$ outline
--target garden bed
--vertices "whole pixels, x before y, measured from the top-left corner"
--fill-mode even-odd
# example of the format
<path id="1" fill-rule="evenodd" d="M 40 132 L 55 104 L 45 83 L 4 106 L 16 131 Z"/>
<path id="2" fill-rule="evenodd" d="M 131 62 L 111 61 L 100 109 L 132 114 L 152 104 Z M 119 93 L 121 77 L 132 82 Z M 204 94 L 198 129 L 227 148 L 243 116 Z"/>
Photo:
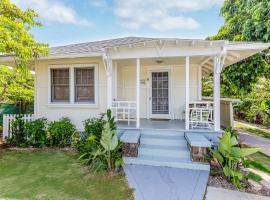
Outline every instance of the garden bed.
<path id="1" fill-rule="evenodd" d="M 262 187 L 260 190 L 254 190 L 251 185 L 250 185 L 248 181 L 244 181 L 242 182 L 243 186 L 241 189 L 239 189 L 232 184 L 233 183 L 228 182 L 228 180 L 223 176 L 219 174 L 214 174 L 216 173 L 211 172 L 208 181 L 208 186 L 211 186 L 225 189 L 234 190 L 240 191 L 243 192 L 251 193 L 263 196 L 267 196 L 270 197 L 270 190 L 263 186 Z"/>

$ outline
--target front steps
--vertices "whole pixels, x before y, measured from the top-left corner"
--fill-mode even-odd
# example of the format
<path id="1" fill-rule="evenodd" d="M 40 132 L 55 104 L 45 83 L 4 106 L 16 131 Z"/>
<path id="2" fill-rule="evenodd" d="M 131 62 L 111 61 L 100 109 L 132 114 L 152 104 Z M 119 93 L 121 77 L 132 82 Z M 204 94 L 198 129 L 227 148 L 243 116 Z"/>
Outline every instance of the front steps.
<path id="1" fill-rule="evenodd" d="M 144 165 L 161 166 L 170 167 L 191 169 L 198 170 L 210 170 L 209 164 L 198 163 L 190 161 L 190 152 L 189 152 L 186 139 L 184 137 L 184 131 L 164 130 L 151 130 L 143 129 L 141 130 L 140 145 L 138 151 L 138 157 L 123 157 L 125 164 L 133 164 Z"/>

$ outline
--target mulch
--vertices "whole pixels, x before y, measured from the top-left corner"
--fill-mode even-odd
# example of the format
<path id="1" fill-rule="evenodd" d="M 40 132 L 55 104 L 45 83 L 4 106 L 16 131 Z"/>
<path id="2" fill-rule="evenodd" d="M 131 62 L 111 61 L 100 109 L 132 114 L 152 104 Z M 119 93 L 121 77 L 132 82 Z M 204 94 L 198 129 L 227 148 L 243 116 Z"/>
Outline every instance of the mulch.
<path id="1" fill-rule="evenodd" d="M 223 176 L 219 174 L 213 174 L 211 173 L 208 180 L 208 186 L 214 186 L 214 187 L 226 189 L 231 190 L 236 190 L 241 192 L 245 192 L 259 195 L 264 196 L 270 197 L 270 190 L 267 188 L 263 186 L 261 187 L 263 188 L 257 191 L 253 189 L 252 188 L 250 184 L 249 184 L 247 180 L 242 181 L 242 185 L 243 187 L 239 189 L 232 184 L 233 183 L 228 182 L 228 180 Z"/>

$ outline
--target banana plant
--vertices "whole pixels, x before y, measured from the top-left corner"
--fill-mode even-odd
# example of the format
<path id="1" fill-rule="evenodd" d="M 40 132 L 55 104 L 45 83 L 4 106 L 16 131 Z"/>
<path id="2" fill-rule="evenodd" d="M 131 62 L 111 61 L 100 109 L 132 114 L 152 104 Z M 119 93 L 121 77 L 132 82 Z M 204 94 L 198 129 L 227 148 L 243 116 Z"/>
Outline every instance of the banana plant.
<path id="1" fill-rule="evenodd" d="M 106 157 L 107 162 L 108 166 L 108 167 L 109 172 L 112 168 L 111 167 L 111 152 L 117 148 L 118 144 L 118 139 L 116 130 L 112 130 L 109 121 L 107 121 L 104 128 L 102 132 L 102 134 L 100 142 L 105 151 L 107 156 Z"/>
<path id="2" fill-rule="evenodd" d="M 210 149 L 210 151 L 213 155 L 218 161 L 219 165 L 222 167 L 223 173 L 236 187 L 240 188 L 241 186 L 240 182 L 243 178 L 243 176 L 239 168 L 239 165 L 243 162 L 246 157 L 259 151 L 261 149 L 259 148 L 245 148 L 240 145 L 238 140 L 234 133 L 230 130 L 226 130 L 220 140 L 219 146 L 217 151 Z"/>

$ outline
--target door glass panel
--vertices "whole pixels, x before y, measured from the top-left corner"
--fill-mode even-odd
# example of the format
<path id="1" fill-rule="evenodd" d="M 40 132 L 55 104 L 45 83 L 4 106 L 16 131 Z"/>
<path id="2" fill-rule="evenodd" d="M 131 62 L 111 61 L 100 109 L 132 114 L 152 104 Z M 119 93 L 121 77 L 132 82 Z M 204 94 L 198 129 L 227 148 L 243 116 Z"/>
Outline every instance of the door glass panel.
<path id="1" fill-rule="evenodd" d="M 152 75 L 152 114 L 169 114 L 169 94 L 168 90 L 169 86 L 168 81 L 169 81 L 168 72 L 153 72 Z"/>

